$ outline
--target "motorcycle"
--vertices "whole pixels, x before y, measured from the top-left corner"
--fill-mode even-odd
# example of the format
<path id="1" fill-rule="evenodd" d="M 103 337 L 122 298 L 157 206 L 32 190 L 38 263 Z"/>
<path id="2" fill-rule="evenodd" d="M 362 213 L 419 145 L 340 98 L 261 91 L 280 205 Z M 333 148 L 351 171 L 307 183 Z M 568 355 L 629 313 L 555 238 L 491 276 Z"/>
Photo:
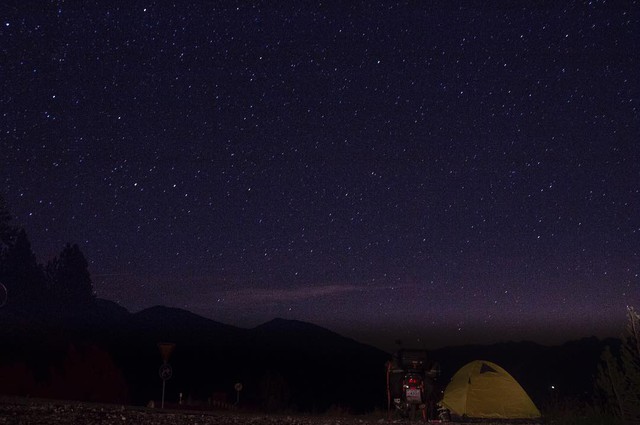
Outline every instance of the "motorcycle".
<path id="1" fill-rule="evenodd" d="M 400 350 L 388 364 L 387 371 L 387 383 L 389 416 L 391 412 L 391 408 L 393 404 L 393 410 L 402 417 L 412 420 L 418 419 L 418 413 L 422 419 L 426 421 L 434 404 L 430 398 L 434 388 L 433 381 L 438 373 L 433 367 L 427 372 L 426 367 L 426 352 L 422 350 Z"/>
<path id="2" fill-rule="evenodd" d="M 401 412 L 402 416 L 407 417 L 412 420 L 416 420 L 417 412 L 420 411 L 423 419 L 426 419 L 426 411 L 424 379 L 419 373 L 411 372 L 405 375 L 402 382 L 402 390 L 400 399 L 394 399 L 394 403 L 397 410 Z"/>

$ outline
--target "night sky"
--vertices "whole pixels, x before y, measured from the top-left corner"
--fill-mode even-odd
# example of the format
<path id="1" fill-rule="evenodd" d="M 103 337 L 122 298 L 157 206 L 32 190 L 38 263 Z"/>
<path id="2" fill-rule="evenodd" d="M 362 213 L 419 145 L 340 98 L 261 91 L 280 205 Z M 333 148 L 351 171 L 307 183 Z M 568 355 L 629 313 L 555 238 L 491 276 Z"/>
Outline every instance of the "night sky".
<path id="1" fill-rule="evenodd" d="M 66 242 L 77 243 L 89 261 L 96 294 L 134 312 L 157 304 L 179 307 L 228 324 L 249 328 L 276 317 L 307 321 L 388 349 L 399 338 L 408 346 L 434 348 L 440 345 L 527 339 L 550 344 L 576 337 L 616 335 L 623 330 L 625 305 L 640 305 L 640 5 L 636 2 L 350 2 L 166 1 L 102 2 L 94 1 L 18 1 L 0 6 L 0 187 L 16 224 L 24 226 L 41 264 L 59 254 Z"/>

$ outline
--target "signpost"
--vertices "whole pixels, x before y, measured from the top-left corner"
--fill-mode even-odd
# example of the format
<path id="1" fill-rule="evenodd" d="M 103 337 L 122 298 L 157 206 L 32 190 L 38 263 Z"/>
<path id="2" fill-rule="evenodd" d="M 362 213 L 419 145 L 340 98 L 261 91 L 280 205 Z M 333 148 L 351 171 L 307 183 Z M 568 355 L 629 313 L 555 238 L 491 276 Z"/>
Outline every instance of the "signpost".
<path id="1" fill-rule="evenodd" d="M 162 389 L 161 408 L 164 409 L 165 391 L 166 381 L 171 378 L 173 373 L 172 368 L 168 362 L 170 356 L 172 352 L 175 347 L 175 343 L 157 343 L 163 362 L 159 369 L 159 375 L 162 380 Z"/>
<path id="2" fill-rule="evenodd" d="M 243 387 L 242 383 L 239 382 L 234 385 L 234 389 L 236 390 L 237 394 L 236 405 L 239 405 L 240 395 L 240 393 L 243 388 Z"/>

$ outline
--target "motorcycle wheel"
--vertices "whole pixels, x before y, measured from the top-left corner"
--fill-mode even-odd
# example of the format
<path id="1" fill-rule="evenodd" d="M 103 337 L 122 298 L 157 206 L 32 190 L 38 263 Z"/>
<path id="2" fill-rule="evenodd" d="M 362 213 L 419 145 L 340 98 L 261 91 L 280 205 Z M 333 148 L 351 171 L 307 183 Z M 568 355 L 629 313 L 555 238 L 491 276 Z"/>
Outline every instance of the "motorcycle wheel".
<path id="1" fill-rule="evenodd" d="M 413 421 L 416 419 L 417 407 L 415 404 L 411 404 L 410 409 L 409 416 L 411 421 Z"/>

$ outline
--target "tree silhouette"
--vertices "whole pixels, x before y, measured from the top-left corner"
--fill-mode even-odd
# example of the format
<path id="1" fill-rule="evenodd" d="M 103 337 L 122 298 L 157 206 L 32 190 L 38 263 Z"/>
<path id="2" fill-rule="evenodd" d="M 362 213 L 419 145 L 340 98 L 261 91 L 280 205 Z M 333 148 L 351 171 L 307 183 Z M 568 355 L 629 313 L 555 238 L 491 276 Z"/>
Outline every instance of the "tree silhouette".
<path id="1" fill-rule="evenodd" d="M 596 384 L 608 404 L 609 409 L 626 424 L 640 424 L 640 315 L 630 305 L 627 309 L 628 323 L 623 338 L 620 356 L 614 356 L 608 346 L 603 354 L 599 366 Z"/>
<path id="2" fill-rule="evenodd" d="M 8 247 L 4 248 L 0 264 L 0 279 L 7 289 L 9 304 L 28 309 L 32 309 L 41 307 L 42 303 L 46 298 L 45 289 L 45 277 L 42 268 L 38 265 L 35 255 L 32 250 L 30 242 L 24 229 L 20 229 L 15 237 L 15 240 L 10 240 Z"/>
<path id="3" fill-rule="evenodd" d="M 12 217 L 7 207 L 4 197 L 0 193 L 0 308 L 6 303 L 7 295 L 6 288 L 3 283 L 6 271 L 6 256 L 8 248 L 10 247 L 15 239 L 16 234 L 16 230 L 10 223 Z"/>
<path id="4" fill-rule="evenodd" d="M 262 401 L 262 407 L 270 412 L 276 412 L 283 411 L 290 404 L 291 395 L 288 383 L 282 375 L 277 371 L 271 370 L 267 370 L 261 379 L 259 384 Z"/>
<path id="5" fill-rule="evenodd" d="M 51 368 L 49 384 L 43 387 L 47 391 L 42 395 L 65 399 L 99 402 L 126 402 L 128 397 L 128 391 L 125 379 L 121 371 L 114 363 L 111 355 L 103 349 L 95 345 L 87 346 L 77 346 L 70 344 L 62 364 Z"/>
<path id="6" fill-rule="evenodd" d="M 7 207 L 4 197 L 0 193 L 0 254 L 11 245 L 14 240 L 17 234 L 17 229 L 10 224 L 12 217 Z"/>
<path id="7" fill-rule="evenodd" d="M 60 255 L 49 262 L 46 268 L 50 286 L 53 297 L 59 304 L 61 308 L 68 309 L 79 310 L 91 305 L 95 298 L 91 277 L 88 268 L 88 262 L 83 254 L 77 244 L 66 244 Z"/>

